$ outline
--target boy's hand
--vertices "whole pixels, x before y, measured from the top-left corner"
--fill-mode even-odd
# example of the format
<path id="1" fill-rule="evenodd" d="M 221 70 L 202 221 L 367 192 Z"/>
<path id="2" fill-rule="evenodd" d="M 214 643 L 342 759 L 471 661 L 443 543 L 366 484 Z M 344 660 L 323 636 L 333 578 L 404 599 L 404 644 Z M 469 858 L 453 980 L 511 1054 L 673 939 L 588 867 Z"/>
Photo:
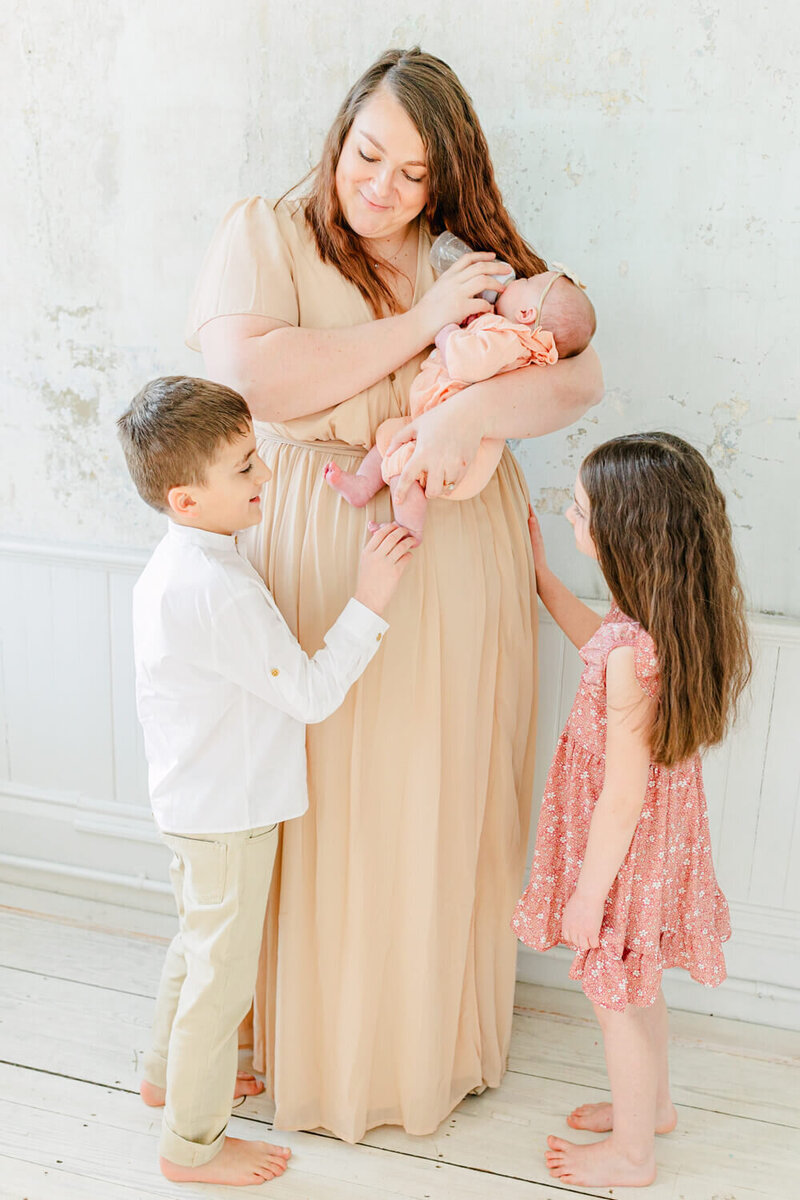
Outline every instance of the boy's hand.
<path id="1" fill-rule="evenodd" d="M 604 899 L 597 900 L 575 891 L 565 907 L 562 918 L 561 938 L 564 943 L 579 950 L 585 950 L 599 947 L 599 933 L 604 911 Z"/>
<path id="2" fill-rule="evenodd" d="M 534 566 L 537 574 L 544 573 L 547 569 L 546 555 L 542 533 L 538 520 L 531 505 L 529 504 L 529 513 L 528 526 L 534 561 Z"/>
<path id="3" fill-rule="evenodd" d="M 377 526 L 362 552 L 357 586 L 354 595 L 356 599 L 380 616 L 395 591 L 400 579 L 410 560 L 411 553 L 420 543 L 405 528 L 394 523 Z"/>

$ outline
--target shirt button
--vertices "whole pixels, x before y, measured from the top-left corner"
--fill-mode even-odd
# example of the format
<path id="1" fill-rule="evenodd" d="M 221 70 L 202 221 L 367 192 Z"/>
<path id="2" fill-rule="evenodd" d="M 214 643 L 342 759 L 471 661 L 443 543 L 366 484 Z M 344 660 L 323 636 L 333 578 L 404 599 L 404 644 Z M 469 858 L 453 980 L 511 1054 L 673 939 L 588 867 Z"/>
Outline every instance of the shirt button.
<path id="1" fill-rule="evenodd" d="M 394 371 L 390 372 L 388 378 L 389 378 L 390 382 L 394 382 L 396 378 L 396 374 Z"/>
<path id="2" fill-rule="evenodd" d="M 379 632 L 376 636 L 376 641 L 380 642 L 382 638 L 383 634 Z"/>
<path id="3" fill-rule="evenodd" d="M 277 677 L 279 675 L 279 671 L 277 668 L 273 668 L 270 673 L 273 677 Z"/>

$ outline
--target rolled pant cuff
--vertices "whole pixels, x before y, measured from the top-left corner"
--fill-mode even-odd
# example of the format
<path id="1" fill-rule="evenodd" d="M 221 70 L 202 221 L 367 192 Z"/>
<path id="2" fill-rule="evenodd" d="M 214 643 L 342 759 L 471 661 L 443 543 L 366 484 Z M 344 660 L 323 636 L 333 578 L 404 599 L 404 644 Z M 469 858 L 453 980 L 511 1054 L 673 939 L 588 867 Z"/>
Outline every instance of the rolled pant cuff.
<path id="1" fill-rule="evenodd" d="M 162 1126 L 159 1148 L 160 1156 L 177 1165 L 187 1167 L 193 1167 L 203 1165 L 215 1157 L 221 1150 L 227 1133 L 224 1129 L 216 1139 L 208 1145 L 187 1140 L 170 1129 L 164 1119 Z"/>
<path id="2" fill-rule="evenodd" d="M 151 1085 L 161 1088 L 166 1089 L 167 1070 L 167 1059 L 151 1050 L 144 1055 L 142 1068 L 144 1077 Z"/>

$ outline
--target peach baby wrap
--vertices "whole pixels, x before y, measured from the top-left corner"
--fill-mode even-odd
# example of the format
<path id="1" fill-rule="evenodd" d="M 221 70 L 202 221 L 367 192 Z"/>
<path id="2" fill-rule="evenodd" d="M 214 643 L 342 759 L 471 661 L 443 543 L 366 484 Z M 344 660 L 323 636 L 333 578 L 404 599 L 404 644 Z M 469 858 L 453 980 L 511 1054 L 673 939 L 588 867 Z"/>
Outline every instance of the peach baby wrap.
<path id="1" fill-rule="evenodd" d="M 387 455 L 388 446 L 397 432 L 418 416 L 444 402 L 451 396 L 473 383 L 532 364 L 551 365 L 559 359 L 552 332 L 511 321 L 493 312 L 484 314 L 450 334 L 446 347 L 447 368 L 443 365 L 439 351 L 435 349 L 423 363 L 410 389 L 410 417 L 385 420 L 377 429 L 376 444 L 382 457 L 382 476 L 386 483 L 401 473 L 416 447 L 413 441 L 403 445 L 391 455 Z M 502 439 L 484 438 L 466 474 L 455 489 L 443 494 L 448 499 L 467 499 L 479 493 L 491 478 L 502 455 L 505 443 Z"/>

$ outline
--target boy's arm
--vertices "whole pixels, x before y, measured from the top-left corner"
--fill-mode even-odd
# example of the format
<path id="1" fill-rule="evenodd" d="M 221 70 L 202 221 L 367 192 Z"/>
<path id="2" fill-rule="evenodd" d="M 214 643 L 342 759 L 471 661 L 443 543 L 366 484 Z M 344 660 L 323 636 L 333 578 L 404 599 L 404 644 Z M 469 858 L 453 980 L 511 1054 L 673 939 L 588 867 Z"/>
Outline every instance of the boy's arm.
<path id="1" fill-rule="evenodd" d="M 302 649 L 280 613 L 256 584 L 251 588 L 234 596 L 215 621 L 214 646 L 214 665 L 219 674 L 301 722 L 308 724 L 322 721 L 341 705 L 350 687 L 363 672 L 377 651 L 388 625 L 381 617 L 353 597 L 325 635 L 325 646 L 310 658 Z"/>
<path id="2" fill-rule="evenodd" d="M 393 595 L 418 541 L 396 522 L 379 526 L 369 523 L 371 536 L 362 550 L 355 594 L 325 636 L 325 646 L 310 659 L 298 644 L 273 599 L 254 572 L 237 586 L 235 595 L 224 606 L 226 620 L 215 621 L 216 671 L 305 724 L 322 721 L 339 707 L 351 685 L 360 676 L 376 652 L 388 625 L 380 616 Z"/>

